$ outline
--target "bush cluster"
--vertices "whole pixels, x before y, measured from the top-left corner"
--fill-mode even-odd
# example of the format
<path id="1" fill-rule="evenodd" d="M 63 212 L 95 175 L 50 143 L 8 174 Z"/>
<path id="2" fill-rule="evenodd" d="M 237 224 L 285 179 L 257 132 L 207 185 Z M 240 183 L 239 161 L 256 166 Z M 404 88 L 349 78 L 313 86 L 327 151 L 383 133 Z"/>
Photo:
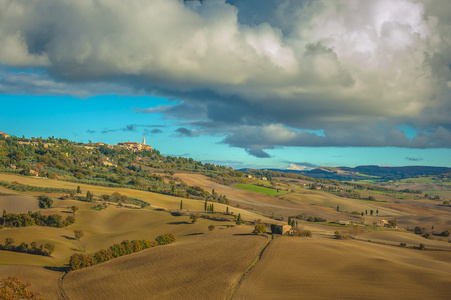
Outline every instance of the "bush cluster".
<path id="1" fill-rule="evenodd" d="M 68 193 L 74 192 L 75 194 L 75 190 L 60 188 L 43 187 L 33 186 L 17 183 L 19 182 L 14 182 L 10 183 L 8 182 L 0 181 L 0 185 L 12 190 L 19 191 L 27 191 L 40 192 L 47 193 L 60 192 L 70 194 Z"/>
<path id="2" fill-rule="evenodd" d="M 37 242 L 33 242 L 28 245 L 27 243 L 23 242 L 19 245 L 18 246 L 14 245 L 14 240 L 11 238 L 6 238 L 5 240 L 5 244 L 0 244 L 0 250 L 2 250 L 18 252 L 48 256 L 49 256 L 53 253 L 55 248 L 54 244 L 48 243 L 47 243 L 43 245 L 37 244 Z"/>
<path id="3" fill-rule="evenodd" d="M 38 197 L 39 203 L 39 207 L 44 209 L 49 208 L 50 208 L 53 203 L 53 200 L 49 197 L 45 195 L 42 195 Z"/>
<path id="4" fill-rule="evenodd" d="M 311 222 L 327 222 L 327 220 L 323 218 L 319 217 L 315 217 L 311 216 L 307 218 L 306 221 Z"/>
<path id="5" fill-rule="evenodd" d="M 126 240 L 123 241 L 119 244 L 115 244 L 111 246 L 107 249 L 102 249 L 98 251 L 92 255 L 78 254 L 73 254 L 70 258 L 69 264 L 71 270 L 77 270 L 82 268 L 91 266 L 125 255 L 141 251 L 158 245 L 162 245 L 169 244 L 175 242 L 176 238 L 172 233 L 160 235 L 154 241 L 148 240 L 134 240 L 130 241 Z"/>
<path id="6" fill-rule="evenodd" d="M 293 236 L 308 237 L 312 237 L 312 233 L 311 230 L 306 229 L 300 230 L 298 229 L 293 231 Z"/>
<path id="7" fill-rule="evenodd" d="M 41 212 L 16 214 L 14 213 L 7 213 L 3 212 L 3 217 L 0 218 L 0 223 L 4 227 L 9 227 L 7 228 L 16 227 L 26 227 L 36 225 L 40 226 L 55 227 L 59 228 L 69 226 L 75 222 L 75 217 L 69 216 L 63 221 L 63 217 L 57 214 L 47 215 L 42 215 Z"/>

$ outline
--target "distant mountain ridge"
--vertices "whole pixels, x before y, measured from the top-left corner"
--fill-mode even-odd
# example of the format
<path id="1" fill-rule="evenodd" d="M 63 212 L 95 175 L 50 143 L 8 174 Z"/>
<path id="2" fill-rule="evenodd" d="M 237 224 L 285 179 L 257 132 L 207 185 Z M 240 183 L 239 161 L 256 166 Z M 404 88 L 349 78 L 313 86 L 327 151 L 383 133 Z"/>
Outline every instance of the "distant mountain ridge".
<path id="1" fill-rule="evenodd" d="M 398 180 L 408 178 L 423 176 L 439 175 L 440 174 L 451 172 L 451 168 L 445 167 L 419 166 L 388 167 L 383 167 L 375 165 L 364 165 L 352 168 L 350 167 L 321 167 L 307 171 L 276 169 L 265 169 L 271 171 L 277 171 L 285 173 L 292 173 L 301 174 L 309 177 L 340 180 L 361 180 L 367 177 L 374 179 L 389 180 Z"/>

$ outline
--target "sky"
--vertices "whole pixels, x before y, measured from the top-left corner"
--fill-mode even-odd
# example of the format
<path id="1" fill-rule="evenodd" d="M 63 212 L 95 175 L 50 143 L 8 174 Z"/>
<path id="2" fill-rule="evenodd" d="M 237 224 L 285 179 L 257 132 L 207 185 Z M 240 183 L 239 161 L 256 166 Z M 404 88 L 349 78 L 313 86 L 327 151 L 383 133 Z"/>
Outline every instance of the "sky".
<path id="1" fill-rule="evenodd" d="M 102 142 L 113 144 L 127 140 L 141 142 L 144 135 L 147 143 L 165 155 L 180 156 L 236 168 L 274 168 L 300 170 L 323 166 L 355 166 L 362 165 L 405 166 L 410 165 L 451 166 L 451 1 L 447 0 L 206 0 L 202 1 L 160 0 L 39 0 L 0 0 L 0 131 L 22 137 L 59 137 L 78 142 Z"/>

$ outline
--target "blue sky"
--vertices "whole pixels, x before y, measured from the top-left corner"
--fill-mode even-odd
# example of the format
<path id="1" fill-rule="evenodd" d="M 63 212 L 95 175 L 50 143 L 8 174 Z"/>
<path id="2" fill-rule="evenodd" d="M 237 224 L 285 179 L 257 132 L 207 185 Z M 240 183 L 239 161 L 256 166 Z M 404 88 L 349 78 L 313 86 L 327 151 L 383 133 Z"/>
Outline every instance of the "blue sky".
<path id="1" fill-rule="evenodd" d="M 415 165 L 451 166 L 451 40 L 451 8 L 448 1 L 381 0 L 369 1 L 252 1 L 213 0 L 205 1 L 139 1 L 127 6 L 123 1 L 67 1 L 47 0 L 39 2 L 0 0 L 0 130 L 16 136 L 35 137 L 62 137 L 79 142 L 98 141 L 114 144 L 123 141 L 141 141 L 144 135 L 147 142 L 163 154 L 192 157 L 197 160 L 240 168 L 244 167 L 301 169 L 305 166 L 353 166 L 369 164 L 396 166 Z"/>

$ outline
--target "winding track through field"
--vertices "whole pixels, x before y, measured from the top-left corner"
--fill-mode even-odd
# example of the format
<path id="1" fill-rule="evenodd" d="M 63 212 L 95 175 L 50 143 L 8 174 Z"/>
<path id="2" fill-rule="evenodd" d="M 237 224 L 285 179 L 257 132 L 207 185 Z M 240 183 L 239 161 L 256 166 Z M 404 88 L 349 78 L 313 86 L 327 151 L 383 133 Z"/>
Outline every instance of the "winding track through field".
<path id="1" fill-rule="evenodd" d="M 273 239 L 273 235 L 269 235 L 268 237 L 267 235 L 267 241 L 266 243 L 259 252 L 255 258 L 241 276 L 238 281 L 231 285 L 227 294 L 226 300 L 230 300 L 234 298 L 236 293 L 244 280 L 246 276 L 256 265 L 261 258 L 264 252 L 270 244 Z"/>

